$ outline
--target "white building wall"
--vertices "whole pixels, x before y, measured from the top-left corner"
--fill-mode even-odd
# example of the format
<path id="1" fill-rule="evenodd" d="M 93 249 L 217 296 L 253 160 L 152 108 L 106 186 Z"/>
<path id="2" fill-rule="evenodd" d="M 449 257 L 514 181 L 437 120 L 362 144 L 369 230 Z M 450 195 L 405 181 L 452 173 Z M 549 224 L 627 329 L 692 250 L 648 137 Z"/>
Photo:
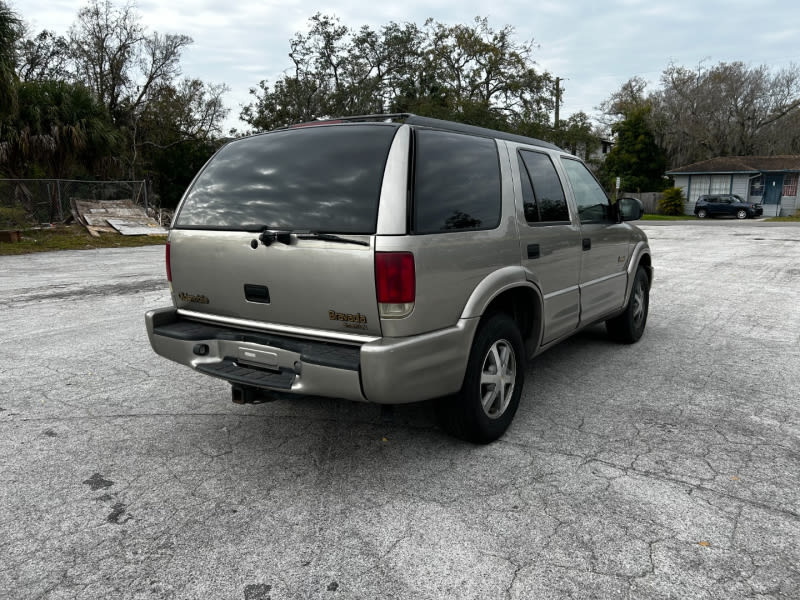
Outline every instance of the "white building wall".
<path id="1" fill-rule="evenodd" d="M 749 199 L 750 183 L 750 178 L 746 175 L 734 175 L 731 189 L 731 193 L 739 196 L 746 201 Z M 760 203 L 760 195 L 759 197 L 755 197 Z"/>
<path id="2" fill-rule="evenodd" d="M 791 216 L 795 214 L 800 207 L 800 203 L 797 196 L 791 197 L 787 196 L 783 196 L 781 200 L 780 216 Z"/>
<path id="3" fill-rule="evenodd" d="M 682 189 L 683 196 L 686 200 L 684 204 L 684 213 L 687 215 L 693 215 L 694 203 L 688 201 L 689 193 L 689 175 L 674 175 L 674 187 Z"/>

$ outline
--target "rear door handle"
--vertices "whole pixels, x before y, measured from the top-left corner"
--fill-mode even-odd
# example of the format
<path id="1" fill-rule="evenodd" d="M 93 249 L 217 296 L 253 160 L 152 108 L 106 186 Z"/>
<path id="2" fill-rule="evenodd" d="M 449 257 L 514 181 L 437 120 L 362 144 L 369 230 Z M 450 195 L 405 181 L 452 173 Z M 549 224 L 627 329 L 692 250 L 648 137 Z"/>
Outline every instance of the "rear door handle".
<path id="1" fill-rule="evenodd" d="M 591 239 L 589 238 L 583 238 L 582 241 L 582 247 L 584 251 L 587 251 L 591 249 Z"/>

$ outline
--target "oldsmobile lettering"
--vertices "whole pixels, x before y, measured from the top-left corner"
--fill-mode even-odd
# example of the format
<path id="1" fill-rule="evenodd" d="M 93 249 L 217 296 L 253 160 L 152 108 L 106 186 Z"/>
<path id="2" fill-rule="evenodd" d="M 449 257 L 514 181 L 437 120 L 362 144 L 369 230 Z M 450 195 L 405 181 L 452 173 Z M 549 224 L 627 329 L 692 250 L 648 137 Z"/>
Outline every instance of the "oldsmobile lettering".
<path id="1" fill-rule="evenodd" d="M 191 303 L 202 304 L 209 304 L 209 300 L 206 296 L 202 295 L 187 294 L 187 293 L 182 292 L 178 294 L 179 299 L 185 302 Z"/>
<path id="2" fill-rule="evenodd" d="M 367 324 L 367 317 L 359 313 L 352 314 L 350 313 L 341 313 L 333 310 L 329 310 L 329 320 L 345 322 L 346 326 L 351 326 L 351 324 Z"/>

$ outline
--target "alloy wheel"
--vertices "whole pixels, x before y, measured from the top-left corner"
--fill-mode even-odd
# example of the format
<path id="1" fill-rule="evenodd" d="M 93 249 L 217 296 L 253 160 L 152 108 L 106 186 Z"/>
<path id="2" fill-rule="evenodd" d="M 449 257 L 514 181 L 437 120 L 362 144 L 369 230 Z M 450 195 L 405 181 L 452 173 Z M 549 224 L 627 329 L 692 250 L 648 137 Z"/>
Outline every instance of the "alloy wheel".
<path id="1" fill-rule="evenodd" d="M 513 347 L 509 341 L 502 339 L 494 342 L 487 353 L 482 366 L 480 382 L 480 392 L 481 402 L 484 412 L 489 418 L 496 419 L 502 416 L 507 408 L 514 392 L 517 365 Z"/>
<path id="2" fill-rule="evenodd" d="M 637 278 L 632 300 L 632 316 L 634 324 L 637 327 L 641 326 L 645 313 L 645 286 L 643 281 L 639 278 Z"/>

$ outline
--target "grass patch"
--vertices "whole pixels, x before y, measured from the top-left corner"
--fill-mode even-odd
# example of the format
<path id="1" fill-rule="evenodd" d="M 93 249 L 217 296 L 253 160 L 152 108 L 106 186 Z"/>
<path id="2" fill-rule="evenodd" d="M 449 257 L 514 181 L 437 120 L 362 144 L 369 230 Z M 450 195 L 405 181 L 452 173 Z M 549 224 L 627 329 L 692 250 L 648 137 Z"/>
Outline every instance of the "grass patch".
<path id="1" fill-rule="evenodd" d="M 657 214 L 646 214 L 642 216 L 642 220 L 657 221 L 669 221 L 692 220 L 696 220 L 696 217 L 692 215 L 684 215 L 672 216 Z"/>
<path id="2" fill-rule="evenodd" d="M 166 243 L 166 236 L 160 235 L 124 236 L 119 234 L 103 233 L 98 237 L 92 237 L 84 227 L 75 224 L 38 229 L 21 229 L 21 240 L 17 242 L 0 242 L 0 255 L 15 255 L 58 250 L 85 250 L 103 248 L 134 247 L 153 245 L 162 245 Z"/>
<path id="3" fill-rule="evenodd" d="M 772 217 L 765 220 L 771 222 L 800 222 L 800 212 L 797 212 L 794 216 L 780 217 Z"/>

